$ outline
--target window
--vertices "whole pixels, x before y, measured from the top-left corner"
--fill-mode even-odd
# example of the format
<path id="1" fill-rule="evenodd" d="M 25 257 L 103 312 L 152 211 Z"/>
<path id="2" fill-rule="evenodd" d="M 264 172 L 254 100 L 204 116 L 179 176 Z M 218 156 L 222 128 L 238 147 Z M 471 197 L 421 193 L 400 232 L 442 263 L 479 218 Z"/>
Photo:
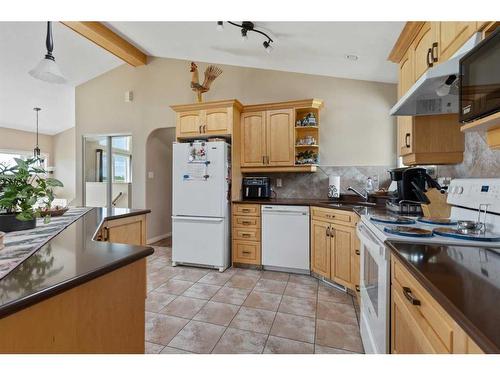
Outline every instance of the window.
<path id="1" fill-rule="evenodd" d="M 0 163 L 7 166 L 15 166 L 15 159 L 18 158 L 24 160 L 30 159 L 34 157 L 32 151 L 7 150 L 0 150 Z M 42 164 L 41 162 L 41 167 L 45 169 L 47 166 L 48 154 L 42 153 L 41 156 Z"/>

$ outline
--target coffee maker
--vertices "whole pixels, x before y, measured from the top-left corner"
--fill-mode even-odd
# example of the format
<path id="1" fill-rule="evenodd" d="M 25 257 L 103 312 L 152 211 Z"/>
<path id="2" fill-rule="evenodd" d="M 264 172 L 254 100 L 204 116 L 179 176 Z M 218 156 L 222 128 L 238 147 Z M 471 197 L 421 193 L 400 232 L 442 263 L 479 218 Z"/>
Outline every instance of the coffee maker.
<path id="1" fill-rule="evenodd" d="M 413 167 L 411 168 L 405 167 L 403 168 L 397 168 L 389 170 L 391 180 L 396 182 L 397 186 L 397 190 L 392 195 L 390 199 L 387 203 L 387 208 L 395 212 L 413 214 L 419 214 L 422 212 L 421 203 L 429 204 L 429 201 L 425 194 L 427 187 L 434 187 L 440 189 L 439 185 L 427 172 L 425 168 Z"/>

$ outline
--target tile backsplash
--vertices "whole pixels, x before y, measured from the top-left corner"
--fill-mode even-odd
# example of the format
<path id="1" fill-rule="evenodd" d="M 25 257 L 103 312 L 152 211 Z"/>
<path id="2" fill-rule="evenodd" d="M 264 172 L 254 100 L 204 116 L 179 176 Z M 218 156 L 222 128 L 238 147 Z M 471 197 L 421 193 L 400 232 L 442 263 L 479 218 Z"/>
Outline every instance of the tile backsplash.
<path id="1" fill-rule="evenodd" d="M 261 174 L 271 177 L 271 182 L 278 198 L 296 198 L 327 199 L 328 187 L 328 175 L 336 175 L 340 176 L 341 194 L 352 193 L 346 190 L 348 186 L 352 186 L 356 188 L 364 187 L 368 177 L 378 176 L 380 187 L 388 187 L 390 180 L 388 169 L 394 168 L 394 166 L 347 166 L 343 167 L 331 166 L 321 166 L 321 170 L 319 170 L 315 173 L 283 173 Z M 277 178 L 282 180 L 282 187 L 276 187 Z"/>

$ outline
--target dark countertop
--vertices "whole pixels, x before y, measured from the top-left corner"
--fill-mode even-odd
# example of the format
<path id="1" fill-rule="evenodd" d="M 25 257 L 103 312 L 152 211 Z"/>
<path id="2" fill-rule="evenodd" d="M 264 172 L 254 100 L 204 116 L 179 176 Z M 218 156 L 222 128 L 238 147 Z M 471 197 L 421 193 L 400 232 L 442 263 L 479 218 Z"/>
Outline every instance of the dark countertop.
<path id="1" fill-rule="evenodd" d="M 136 261 L 153 253 L 153 248 L 145 246 L 137 246 L 94 241 L 95 234 L 104 219 L 114 219 L 150 213 L 148 209 L 132 209 L 114 208 L 110 210 L 103 208 L 94 208 L 88 212 L 50 240 L 0 281 L 0 318 L 4 317 L 43 300 Z"/>
<path id="2" fill-rule="evenodd" d="M 411 273 L 439 303 L 447 312 L 481 348 L 485 353 L 500 353 L 500 254 L 494 251 L 483 248 L 460 246 L 431 245 L 387 242 L 395 256 L 403 262 Z"/>
<path id="3" fill-rule="evenodd" d="M 386 213 L 385 203 L 374 206 L 363 206 L 361 205 L 358 197 L 353 195 L 343 195 L 341 200 L 317 199 L 308 199 L 286 198 L 256 199 L 244 199 L 233 201 L 233 203 L 239 203 L 269 205 L 287 205 L 310 206 L 329 208 L 348 211 L 357 213 L 358 215 L 367 214 L 376 214 Z"/>

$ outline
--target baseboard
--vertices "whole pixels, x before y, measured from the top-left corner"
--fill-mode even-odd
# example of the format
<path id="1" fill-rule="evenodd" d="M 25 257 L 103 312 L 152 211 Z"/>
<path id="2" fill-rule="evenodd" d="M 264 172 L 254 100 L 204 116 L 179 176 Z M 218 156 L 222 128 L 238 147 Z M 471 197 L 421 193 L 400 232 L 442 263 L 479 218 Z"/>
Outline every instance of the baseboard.
<path id="1" fill-rule="evenodd" d="M 159 241 L 169 237 L 171 237 L 172 233 L 170 232 L 168 233 L 162 234 L 151 238 L 146 240 L 148 245 Z"/>

